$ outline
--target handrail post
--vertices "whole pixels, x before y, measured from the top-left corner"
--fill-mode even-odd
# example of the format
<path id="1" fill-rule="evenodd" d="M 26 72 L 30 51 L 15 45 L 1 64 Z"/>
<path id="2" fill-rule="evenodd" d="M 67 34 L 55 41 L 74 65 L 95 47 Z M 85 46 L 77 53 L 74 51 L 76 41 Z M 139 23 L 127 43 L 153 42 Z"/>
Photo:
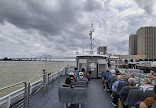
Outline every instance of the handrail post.
<path id="1" fill-rule="evenodd" d="M 27 84 L 26 82 L 23 82 L 25 86 L 24 91 L 24 108 L 28 108 L 29 106 L 28 91 Z"/>
<path id="2" fill-rule="evenodd" d="M 27 92 L 28 104 L 29 106 L 30 94 L 30 87 L 31 89 L 30 81 L 27 88 Z"/>
<path id="3" fill-rule="evenodd" d="M 10 106 L 10 96 L 8 96 L 8 99 L 7 108 L 11 107 Z"/>
<path id="4" fill-rule="evenodd" d="M 44 68 L 43 71 L 43 88 L 45 92 L 48 91 L 48 75 L 46 70 Z"/>
<path id="5" fill-rule="evenodd" d="M 59 84 L 59 79 L 60 75 L 59 74 L 59 69 L 58 72 L 58 82 Z"/>

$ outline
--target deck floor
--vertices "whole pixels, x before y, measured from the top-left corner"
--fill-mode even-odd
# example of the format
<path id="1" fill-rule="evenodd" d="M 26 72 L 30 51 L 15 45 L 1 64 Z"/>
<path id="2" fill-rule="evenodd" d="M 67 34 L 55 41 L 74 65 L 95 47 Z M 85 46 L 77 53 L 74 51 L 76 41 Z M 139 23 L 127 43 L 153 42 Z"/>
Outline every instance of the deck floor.
<path id="1" fill-rule="evenodd" d="M 82 104 L 82 108 L 114 108 L 114 107 L 111 103 L 112 100 L 110 96 L 110 93 L 106 93 L 103 88 L 102 85 L 101 79 L 91 79 L 89 86 L 87 92 L 88 90 L 88 103 L 86 104 Z M 64 84 L 65 77 L 61 78 L 59 83 L 58 85 L 57 80 L 53 82 L 53 86 L 52 88 L 52 83 L 49 87 L 49 91 L 45 93 L 42 92 L 42 91 L 31 98 L 30 104 L 30 108 L 63 108 L 64 106 L 64 104 L 59 102 L 58 91 L 58 89 L 59 85 Z M 69 108 L 78 108 L 78 105 L 73 105 Z"/>

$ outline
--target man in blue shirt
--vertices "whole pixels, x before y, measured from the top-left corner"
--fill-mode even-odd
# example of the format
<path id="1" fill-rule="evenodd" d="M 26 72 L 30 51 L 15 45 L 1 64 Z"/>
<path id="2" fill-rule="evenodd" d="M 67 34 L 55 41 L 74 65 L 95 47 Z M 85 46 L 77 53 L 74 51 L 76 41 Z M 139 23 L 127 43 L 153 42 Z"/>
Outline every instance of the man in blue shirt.
<path id="1" fill-rule="evenodd" d="M 88 79 L 85 77 L 84 76 L 83 72 L 79 72 L 79 77 L 77 81 L 86 81 L 88 85 Z"/>
<path id="2" fill-rule="evenodd" d="M 113 68 L 111 71 L 111 74 L 108 78 L 108 85 L 110 85 L 111 81 L 111 79 L 114 77 L 118 77 L 116 76 L 116 72 Z"/>
<path id="3" fill-rule="evenodd" d="M 111 74 L 109 70 L 108 69 L 104 75 L 104 79 L 106 80 L 107 76 Z"/>
<path id="4" fill-rule="evenodd" d="M 117 77 L 117 81 L 114 82 L 112 86 L 112 93 L 111 97 L 114 96 L 114 98 L 112 102 L 113 105 L 116 106 L 117 106 L 118 99 L 119 97 L 119 92 L 118 94 L 117 89 L 119 82 L 120 81 L 126 82 L 122 80 L 124 79 L 123 78 L 122 75 L 118 75 Z"/>

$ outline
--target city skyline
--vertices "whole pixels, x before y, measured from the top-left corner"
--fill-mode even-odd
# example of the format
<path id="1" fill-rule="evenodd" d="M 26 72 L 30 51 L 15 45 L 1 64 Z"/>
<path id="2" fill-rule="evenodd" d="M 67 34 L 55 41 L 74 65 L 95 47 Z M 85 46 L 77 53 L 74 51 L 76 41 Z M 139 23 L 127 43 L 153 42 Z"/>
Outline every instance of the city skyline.
<path id="1" fill-rule="evenodd" d="M 94 25 L 95 32 L 93 33 L 94 43 L 94 51 L 99 46 L 107 46 L 108 50 L 108 53 L 119 54 L 128 54 L 129 48 L 129 34 L 135 34 L 137 29 L 141 27 L 148 26 L 156 26 L 156 19 L 155 21 L 156 13 L 156 1 L 152 0 L 147 1 L 143 0 L 85 0 L 87 1 L 81 0 L 78 3 L 73 0 L 64 0 L 60 1 L 56 0 L 44 0 L 46 1 L 38 0 L 37 2 L 34 0 L 22 0 L 24 1 L 17 0 L 13 1 L 7 0 L 1 0 L 0 3 L 0 58 L 9 57 L 9 58 L 18 57 L 33 57 L 40 56 L 46 54 L 54 56 L 72 55 L 76 55 L 76 52 L 84 50 L 89 50 L 89 31 L 91 28 L 91 24 L 95 24 Z"/>

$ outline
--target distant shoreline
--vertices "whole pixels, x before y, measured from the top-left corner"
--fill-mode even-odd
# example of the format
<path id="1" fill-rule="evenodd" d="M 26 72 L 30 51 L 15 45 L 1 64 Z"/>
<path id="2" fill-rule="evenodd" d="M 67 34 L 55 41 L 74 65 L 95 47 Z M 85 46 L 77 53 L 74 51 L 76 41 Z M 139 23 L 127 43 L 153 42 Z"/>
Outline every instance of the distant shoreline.
<path id="1" fill-rule="evenodd" d="M 77 60 L 73 61 L 75 60 L 6 60 L 0 59 L 0 61 L 18 61 L 16 62 L 20 61 L 18 62 L 23 61 L 34 61 L 38 62 L 39 61 L 44 62 L 42 61 L 47 62 L 75 62 Z"/>

